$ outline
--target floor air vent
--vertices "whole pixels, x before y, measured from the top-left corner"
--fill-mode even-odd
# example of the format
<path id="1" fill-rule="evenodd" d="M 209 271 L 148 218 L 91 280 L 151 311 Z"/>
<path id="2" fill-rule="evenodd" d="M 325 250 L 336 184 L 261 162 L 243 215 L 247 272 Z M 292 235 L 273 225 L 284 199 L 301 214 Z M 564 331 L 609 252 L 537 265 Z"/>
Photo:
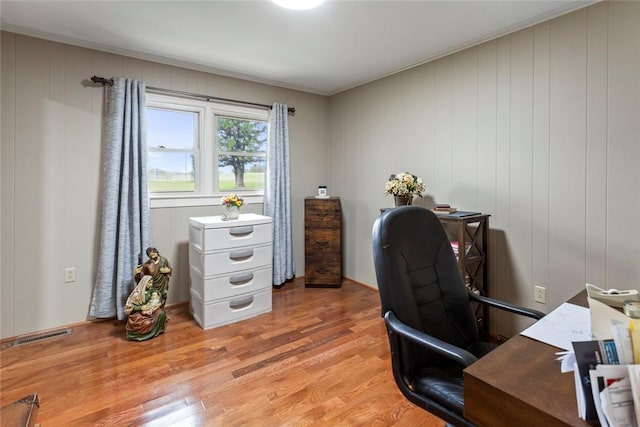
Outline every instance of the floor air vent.
<path id="1" fill-rule="evenodd" d="M 22 337 L 17 338 L 13 343 L 14 347 L 28 344 L 45 340 L 70 334 L 73 330 L 66 328 L 62 329 L 45 332 L 39 334 Z"/>

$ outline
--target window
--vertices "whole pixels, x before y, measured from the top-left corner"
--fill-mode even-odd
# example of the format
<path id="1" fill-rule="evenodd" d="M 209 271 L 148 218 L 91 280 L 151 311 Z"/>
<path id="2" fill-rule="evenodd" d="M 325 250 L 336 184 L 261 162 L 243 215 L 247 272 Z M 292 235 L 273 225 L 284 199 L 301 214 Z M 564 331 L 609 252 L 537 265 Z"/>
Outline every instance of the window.
<path id="1" fill-rule="evenodd" d="M 152 207 L 217 204 L 222 194 L 233 192 L 240 194 L 250 202 L 261 202 L 264 189 L 266 157 L 268 134 L 268 110 L 264 109 L 210 102 L 194 99 L 147 93 L 147 124 L 148 176 Z"/>
<path id="2" fill-rule="evenodd" d="M 264 183 L 267 140 L 267 122 L 218 116 L 216 123 L 217 132 L 216 137 L 218 172 L 218 185 L 220 191 L 264 190 Z"/>
<path id="3" fill-rule="evenodd" d="M 195 111 L 184 111 L 173 109 L 165 109 L 149 107 L 147 111 L 147 125 L 148 133 L 147 137 L 148 155 L 147 162 L 149 189 L 151 193 L 174 192 L 192 192 L 196 191 L 195 180 L 195 166 L 198 144 L 199 113 Z"/>

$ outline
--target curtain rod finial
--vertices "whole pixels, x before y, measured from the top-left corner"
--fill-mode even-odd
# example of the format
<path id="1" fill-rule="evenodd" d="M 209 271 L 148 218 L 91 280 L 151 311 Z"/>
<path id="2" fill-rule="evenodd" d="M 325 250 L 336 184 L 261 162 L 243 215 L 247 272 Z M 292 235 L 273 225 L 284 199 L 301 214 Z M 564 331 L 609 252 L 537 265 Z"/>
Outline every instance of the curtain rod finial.
<path id="1" fill-rule="evenodd" d="M 113 79 L 109 79 L 101 77 L 94 75 L 95 76 L 91 77 L 91 81 L 95 84 L 99 84 L 113 86 L 114 82 Z"/>

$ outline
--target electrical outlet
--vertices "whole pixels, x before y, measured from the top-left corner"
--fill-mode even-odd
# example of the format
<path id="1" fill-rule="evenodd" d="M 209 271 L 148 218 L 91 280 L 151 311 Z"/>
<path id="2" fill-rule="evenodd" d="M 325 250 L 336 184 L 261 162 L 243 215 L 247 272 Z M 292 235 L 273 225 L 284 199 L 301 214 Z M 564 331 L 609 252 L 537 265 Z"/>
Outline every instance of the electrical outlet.
<path id="1" fill-rule="evenodd" d="M 76 270 L 75 266 L 70 268 L 66 268 L 64 271 L 64 279 L 65 283 L 75 282 L 76 280 Z"/>
<path id="2" fill-rule="evenodd" d="M 535 302 L 546 304 L 547 300 L 547 291 L 546 287 L 540 286 L 535 286 L 535 291 L 534 298 Z"/>

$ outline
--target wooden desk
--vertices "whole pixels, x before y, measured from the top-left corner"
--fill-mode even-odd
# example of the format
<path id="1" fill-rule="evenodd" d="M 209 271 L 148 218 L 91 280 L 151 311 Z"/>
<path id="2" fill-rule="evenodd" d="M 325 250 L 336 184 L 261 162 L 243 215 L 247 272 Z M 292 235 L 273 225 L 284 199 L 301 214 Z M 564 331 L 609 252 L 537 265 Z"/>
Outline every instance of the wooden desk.
<path id="1" fill-rule="evenodd" d="M 464 370 L 464 416 L 481 427 L 503 427 L 524 426 L 530 427 L 571 426 L 591 426 L 578 416 L 574 377 L 573 373 L 560 373 L 560 362 L 555 360 L 557 348 L 529 338 L 519 335 L 512 338 Z M 586 291 L 568 301 L 580 305 L 586 305 Z"/>

